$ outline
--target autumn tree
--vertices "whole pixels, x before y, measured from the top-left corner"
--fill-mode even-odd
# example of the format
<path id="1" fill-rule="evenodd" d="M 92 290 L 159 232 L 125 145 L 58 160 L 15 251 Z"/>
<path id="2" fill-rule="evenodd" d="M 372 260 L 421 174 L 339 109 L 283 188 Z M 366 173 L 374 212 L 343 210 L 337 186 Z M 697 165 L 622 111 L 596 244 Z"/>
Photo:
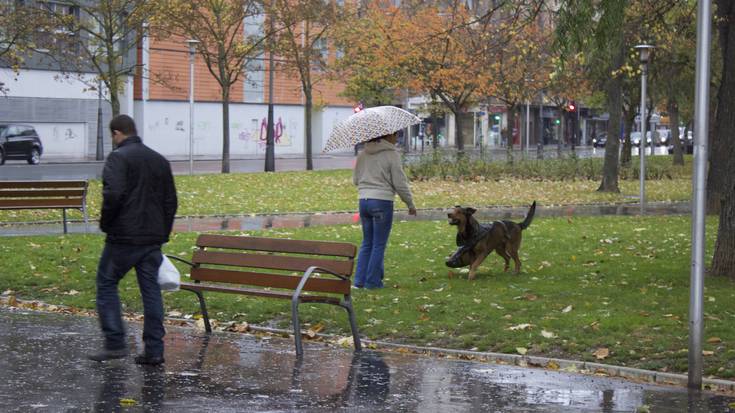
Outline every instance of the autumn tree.
<path id="1" fill-rule="evenodd" d="M 149 3 L 144 0 L 101 0 L 97 1 L 69 0 L 62 3 L 40 3 L 42 8 L 53 21 L 53 29 L 40 34 L 39 45 L 50 50 L 49 54 L 53 56 L 62 71 L 75 73 L 85 80 L 83 74 L 92 69 L 99 81 L 103 82 L 108 91 L 108 96 L 114 116 L 120 114 L 120 97 L 130 76 L 134 75 L 137 66 L 133 53 L 137 45 L 137 36 L 150 13 Z M 97 88 L 93 83 L 89 88 Z"/>
<path id="2" fill-rule="evenodd" d="M 21 65 L 26 54 L 34 48 L 34 35 L 40 27 L 36 24 L 31 24 L 39 17 L 35 9 L 28 6 L 20 2 L 0 1 L 0 65 L 11 68 L 13 71 L 17 72 Z M 0 91 L 3 91 L 3 86 L 0 82 Z"/>
<path id="3" fill-rule="evenodd" d="M 591 77 L 606 94 L 606 108 L 609 114 L 607 133 L 608 137 L 606 145 L 602 179 L 598 191 L 605 192 L 619 192 L 619 139 L 621 132 L 624 83 L 633 66 L 627 59 L 631 41 L 627 27 L 631 25 L 627 13 L 631 0 L 562 0 L 560 17 L 558 21 L 557 38 L 565 57 L 580 51 L 585 53 L 590 69 Z M 641 25 L 640 20 L 634 23 Z"/>
<path id="4" fill-rule="evenodd" d="M 327 78 L 326 69 L 328 63 L 329 45 L 330 40 L 328 34 L 334 23 L 337 12 L 337 6 L 329 1 L 319 0 L 270 0 L 267 4 L 268 16 L 274 20 L 275 32 L 275 53 L 285 61 L 278 69 L 297 74 L 301 83 L 302 92 L 304 96 L 304 126 L 306 165 L 307 170 L 313 170 L 312 147 L 312 116 L 314 105 L 314 86 L 320 81 Z"/>
<path id="5" fill-rule="evenodd" d="M 446 109 L 454 115 L 455 127 L 455 141 L 460 154 L 464 149 L 462 117 L 472 105 L 492 94 L 495 86 L 487 65 L 487 56 L 493 55 L 510 42 L 518 27 L 526 23 L 537 10 L 532 1 L 497 1 L 492 8 L 483 9 L 469 6 L 467 2 L 455 0 L 444 1 L 403 2 L 399 8 L 388 2 L 372 2 L 367 5 L 363 14 L 358 21 L 348 23 L 359 30 L 345 30 L 347 35 L 343 42 L 351 46 L 345 49 L 345 60 L 353 63 L 353 73 L 359 74 L 361 83 L 365 84 L 367 79 L 380 90 L 397 90 L 422 94 L 442 103 Z"/>
<path id="6" fill-rule="evenodd" d="M 253 0 L 160 0 L 152 3 L 155 7 L 151 22 L 154 34 L 160 37 L 177 36 L 188 39 L 196 40 L 196 52 L 203 60 L 209 72 L 217 82 L 220 88 L 221 96 L 223 132 L 222 141 L 222 173 L 230 173 L 230 116 L 229 112 L 231 88 L 243 75 L 245 63 L 261 54 L 267 36 L 263 33 L 251 34 L 244 33 L 243 29 L 246 19 L 252 19 L 263 15 L 262 5 Z"/>
<path id="7" fill-rule="evenodd" d="M 513 163 L 512 149 L 513 145 L 513 139 L 512 132 L 520 106 L 526 102 L 533 100 L 540 90 L 547 89 L 554 98 L 562 97 L 566 94 L 559 90 L 552 90 L 550 79 L 553 79 L 553 57 L 550 51 L 551 41 L 551 32 L 534 24 L 521 27 L 510 43 L 489 57 L 487 63 L 488 70 L 495 88 L 492 96 L 505 104 L 509 115 L 509 121 L 504 131 L 508 162 Z M 561 81 L 563 76 L 557 73 L 557 81 Z"/>

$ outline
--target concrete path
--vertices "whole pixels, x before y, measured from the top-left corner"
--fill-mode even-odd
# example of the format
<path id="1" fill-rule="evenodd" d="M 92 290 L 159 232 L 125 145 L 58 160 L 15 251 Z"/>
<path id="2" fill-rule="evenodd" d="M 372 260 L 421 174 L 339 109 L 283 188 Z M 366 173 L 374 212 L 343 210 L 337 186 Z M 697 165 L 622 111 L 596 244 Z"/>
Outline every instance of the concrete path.
<path id="1" fill-rule="evenodd" d="M 242 231 L 275 228 L 295 228 L 328 225 L 354 224 L 354 211 L 352 212 L 324 212 L 303 214 L 255 215 L 192 217 L 178 217 L 173 227 L 175 232 L 232 231 Z M 598 216 L 611 215 L 639 215 L 639 207 L 636 203 L 613 205 L 606 204 L 555 206 L 547 207 L 541 206 L 537 209 L 536 217 Z M 0 236 L 59 234 L 63 232 L 62 222 L 44 222 L 42 223 L 0 223 Z M 489 221 L 501 219 L 522 219 L 528 211 L 527 207 L 506 207 L 479 208 L 475 216 L 481 221 Z M 691 214 L 691 202 L 677 202 L 675 203 L 647 203 L 647 214 L 653 215 Z M 398 211 L 394 216 L 394 220 L 446 220 L 448 209 L 421 209 L 416 217 L 409 216 L 405 211 Z M 99 232 L 97 221 L 92 221 L 86 227 L 83 222 L 76 221 L 69 224 L 69 233 Z"/>
<path id="2" fill-rule="evenodd" d="M 689 392 L 680 388 L 635 384 L 617 379 L 474 362 L 439 359 L 371 350 L 356 355 L 350 350 L 307 341 L 303 362 L 297 362 L 291 340 L 250 334 L 218 333 L 208 336 L 191 328 L 169 327 L 166 339 L 166 364 L 162 367 L 143 367 L 133 364 L 133 357 L 101 363 L 86 360 L 86 354 L 99 348 L 101 340 L 96 320 L 88 317 L 52 314 L 0 306 L 0 412 L 81 412 L 85 411 L 166 412 L 536 412 L 730 412 L 735 398 L 704 392 Z M 141 325 L 131 322 L 129 338 L 131 353 L 141 349 Z"/>

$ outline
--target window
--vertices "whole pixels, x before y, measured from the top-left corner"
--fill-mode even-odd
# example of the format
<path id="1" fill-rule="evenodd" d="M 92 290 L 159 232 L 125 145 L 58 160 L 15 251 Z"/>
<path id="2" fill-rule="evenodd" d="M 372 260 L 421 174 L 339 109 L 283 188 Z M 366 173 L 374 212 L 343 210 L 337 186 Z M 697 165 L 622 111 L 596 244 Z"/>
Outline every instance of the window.
<path id="1" fill-rule="evenodd" d="M 73 16 L 77 21 L 80 16 L 80 12 L 79 7 L 73 5 L 57 2 L 42 2 L 41 6 L 50 12 L 57 15 L 64 16 Z"/>

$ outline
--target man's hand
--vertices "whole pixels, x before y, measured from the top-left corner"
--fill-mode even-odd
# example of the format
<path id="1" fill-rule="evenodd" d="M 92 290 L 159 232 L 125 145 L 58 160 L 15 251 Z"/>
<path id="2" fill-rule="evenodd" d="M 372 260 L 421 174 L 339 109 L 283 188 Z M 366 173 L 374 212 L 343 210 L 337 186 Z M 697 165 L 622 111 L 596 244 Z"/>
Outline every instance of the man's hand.
<path id="1" fill-rule="evenodd" d="M 410 215 L 415 216 L 417 215 L 417 211 L 416 208 L 409 208 L 408 212 L 409 214 Z"/>

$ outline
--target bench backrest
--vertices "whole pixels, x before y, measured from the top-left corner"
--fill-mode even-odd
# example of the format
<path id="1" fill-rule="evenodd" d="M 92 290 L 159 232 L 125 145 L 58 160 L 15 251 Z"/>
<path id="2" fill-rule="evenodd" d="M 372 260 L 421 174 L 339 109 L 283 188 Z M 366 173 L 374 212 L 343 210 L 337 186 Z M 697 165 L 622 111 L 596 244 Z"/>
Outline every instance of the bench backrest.
<path id="1" fill-rule="evenodd" d="M 196 281 L 231 283 L 281 289 L 296 289 L 303 273 L 311 266 L 317 266 L 347 277 L 346 281 L 330 275 L 310 278 L 303 291 L 327 293 L 350 294 L 350 278 L 353 271 L 356 248 L 353 244 L 337 242 L 282 239 L 242 236 L 210 235 L 199 235 L 196 244 L 198 248 L 193 255 L 192 261 L 195 265 L 191 273 L 191 278 Z"/>
<path id="2" fill-rule="evenodd" d="M 85 208 L 88 182 L 84 180 L 55 180 L 53 181 L 0 181 L 0 209 L 41 208 Z"/>

